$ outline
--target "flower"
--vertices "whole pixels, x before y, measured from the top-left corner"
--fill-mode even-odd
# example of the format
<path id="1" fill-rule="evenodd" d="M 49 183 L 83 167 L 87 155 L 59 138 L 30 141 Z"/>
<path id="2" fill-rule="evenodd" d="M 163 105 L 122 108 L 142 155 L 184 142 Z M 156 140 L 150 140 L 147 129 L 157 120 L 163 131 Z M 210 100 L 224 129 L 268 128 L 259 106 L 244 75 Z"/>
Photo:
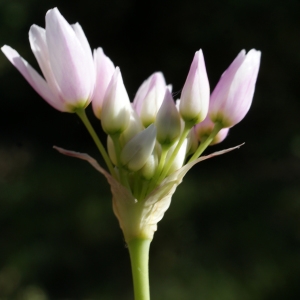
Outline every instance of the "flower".
<path id="1" fill-rule="evenodd" d="M 106 163 L 109 173 L 104 169 L 89 155 L 55 147 L 60 153 L 86 160 L 108 180 L 112 194 L 113 210 L 118 220 L 129 250 L 133 274 L 135 299 L 150 299 L 148 279 L 148 257 L 150 243 L 157 228 L 157 224 L 163 217 L 171 202 L 172 196 L 188 171 L 197 163 L 211 157 L 225 153 L 240 147 L 240 146 L 217 152 L 205 157 L 198 158 L 209 145 L 224 140 L 230 127 L 239 122 L 246 114 L 251 104 L 260 61 L 260 52 L 252 49 L 246 56 L 243 50 L 222 76 L 211 97 L 211 105 L 209 105 L 209 96 L 210 90 L 202 50 L 196 52 L 181 94 L 181 99 L 175 104 L 171 92 L 171 85 L 167 86 L 163 74 L 159 72 L 152 74 L 140 87 L 131 105 L 119 67 L 115 67 L 111 60 L 104 54 L 101 47 L 94 51 L 94 59 L 88 42 L 79 24 L 69 25 L 56 8 L 48 11 L 46 15 L 46 30 L 32 24 L 29 33 L 30 45 L 45 78 L 41 77 L 14 49 L 4 45 L 1 50 L 31 85 L 50 105 L 62 112 L 75 112 L 86 127 Z M 104 147 L 88 118 L 84 109 L 92 101 L 94 115 L 101 120 L 102 128 L 107 135 L 107 151 Z"/>
<path id="2" fill-rule="evenodd" d="M 35 71 L 15 50 L 10 47 L 5 45 L 1 49 L 10 61 L 20 72 L 41 97 L 45 99 L 48 103 L 56 109 L 63 112 L 73 112 L 79 108 L 85 108 L 91 101 L 95 83 L 96 76 L 92 53 L 89 44 L 81 27 L 78 23 L 71 25 L 66 21 L 57 8 L 48 11 L 46 15 L 46 30 L 36 25 L 32 25 L 29 32 L 29 39 L 32 50 L 37 60 L 43 74 L 44 78 Z"/>
<path id="3" fill-rule="evenodd" d="M 211 95 L 210 101 L 209 114 L 211 120 L 215 123 L 220 123 L 222 127 L 231 127 L 235 125 L 243 119 L 247 113 L 251 105 L 260 63 L 261 52 L 254 49 L 251 49 L 246 56 L 245 50 L 241 51 L 229 67 L 223 74 Z"/>

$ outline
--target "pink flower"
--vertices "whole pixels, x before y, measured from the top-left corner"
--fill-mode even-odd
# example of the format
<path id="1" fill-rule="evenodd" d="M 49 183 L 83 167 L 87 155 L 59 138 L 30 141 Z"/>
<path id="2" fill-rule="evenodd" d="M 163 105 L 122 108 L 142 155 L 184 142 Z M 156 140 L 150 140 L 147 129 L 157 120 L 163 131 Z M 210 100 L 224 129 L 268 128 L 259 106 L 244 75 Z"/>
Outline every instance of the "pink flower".
<path id="1" fill-rule="evenodd" d="M 90 103 L 94 88 L 96 74 L 91 50 L 85 35 L 80 25 L 77 23 L 71 26 L 60 13 L 56 7 L 48 11 L 46 15 L 46 30 L 36 25 L 32 25 L 29 32 L 29 37 L 31 48 L 37 60 L 43 74 L 44 78 L 37 73 L 15 50 L 10 47 L 5 45 L 1 49 L 10 61 L 20 72 L 41 97 L 45 99 L 48 103 L 56 109 L 63 112 L 73 112 L 78 108 L 84 108 Z"/>
<path id="2" fill-rule="evenodd" d="M 226 71 L 222 75 L 217 85 L 211 95 L 209 111 L 209 115 L 212 121 L 216 123 L 219 122 L 224 127 L 231 127 L 235 125 L 243 119 L 247 113 L 251 105 L 260 63 L 261 52 L 254 49 L 251 49 L 246 56 L 245 50 L 242 50 Z"/>

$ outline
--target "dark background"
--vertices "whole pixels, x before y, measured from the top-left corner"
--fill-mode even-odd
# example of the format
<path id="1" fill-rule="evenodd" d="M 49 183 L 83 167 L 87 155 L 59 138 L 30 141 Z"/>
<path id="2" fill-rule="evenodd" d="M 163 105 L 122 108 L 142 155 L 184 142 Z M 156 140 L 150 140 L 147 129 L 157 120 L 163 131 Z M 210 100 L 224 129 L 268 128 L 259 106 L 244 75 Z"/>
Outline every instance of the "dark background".
<path id="1" fill-rule="evenodd" d="M 173 92 L 180 92 L 185 80 L 195 51 L 203 49 L 212 90 L 221 75 L 241 49 L 255 48 L 262 51 L 262 61 L 253 104 L 245 119 L 230 131 L 228 138 L 221 144 L 208 149 L 206 154 L 246 142 L 240 150 L 200 163 L 189 172 L 173 198 L 172 205 L 161 222 L 151 247 L 150 260 L 150 275 L 152 299 L 159 300 L 201 299 L 206 300 L 291 300 L 300 298 L 300 99 L 300 2 L 295 0 L 170 1 L 96 0 L 76 1 L 0 0 L 0 43 L 12 46 L 37 69 L 36 63 L 28 43 L 28 30 L 32 23 L 45 27 L 44 17 L 47 10 L 56 6 L 70 23 L 80 22 L 93 49 L 101 46 L 114 63 L 121 68 L 128 93 L 132 100 L 141 82 L 155 71 L 163 71 L 168 83 L 173 83 Z M 1 53 L 0 60 L 0 300 L 70 300 L 79 299 L 94 300 L 133 299 L 129 258 L 120 229 L 111 209 L 111 194 L 106 180 L 85 162 L 62 156 L 52 149 L 53 145 L 88 153 L 102 162 L 94 144 L 76 115 L 57 112 L 43 101 Z M 87 111 L 104 142 L 99 122 L 93 117 L 90 106 Z"/>

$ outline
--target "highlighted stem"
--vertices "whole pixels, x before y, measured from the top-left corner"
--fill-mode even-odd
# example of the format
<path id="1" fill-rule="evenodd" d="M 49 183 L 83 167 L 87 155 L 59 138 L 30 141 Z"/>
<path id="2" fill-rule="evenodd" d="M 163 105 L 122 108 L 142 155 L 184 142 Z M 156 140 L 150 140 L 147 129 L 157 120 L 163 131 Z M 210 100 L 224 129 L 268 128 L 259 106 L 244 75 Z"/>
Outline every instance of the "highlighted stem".
<path id="1" fill-rule="evenodd" d="M 158 184 L 165 178 L 172 165 L 172 164 L 176 157 L 183 143 L 189 132 L 191 128 L 191 126 L 186 123 L 185 126 L 185 127 L 179 140 L 174 151 L 169 159 L 166 163 L 158 180 L 157 181 Z"/>
<path id="2" fill-rule="evenodd" d="M 193 155 L 190 159 L 189 162 L 191 162 L 198 158 L 211 143 L 220 130 L 223 128 L 220 123 L 215 123 L 215 125 L 211 133 L 208 137 L 208 138 L 201 142 L 199 146 Z"/>
<path id="3" fill-rule="evenodd" d="M 108 155 L 104 147 L 95 131 L 86 115 L 85 110 L 83 109 L 78 109 L 77 108 L 76 113 L 79 117 L 87 129 L 95 143 L 103 158 L 109 170 L 109 171 L 114 178 L 118 180 L 118 178 L 115 172 L 114 168 Z"/>

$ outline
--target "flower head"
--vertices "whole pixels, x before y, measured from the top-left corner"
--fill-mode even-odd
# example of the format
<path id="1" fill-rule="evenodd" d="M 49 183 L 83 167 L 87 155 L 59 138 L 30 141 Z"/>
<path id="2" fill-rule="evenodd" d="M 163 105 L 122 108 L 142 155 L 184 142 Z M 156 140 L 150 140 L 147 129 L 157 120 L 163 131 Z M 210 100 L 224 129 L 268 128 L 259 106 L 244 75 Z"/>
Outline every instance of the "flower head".
<path id="1" fill-rule="evenodd" d="M 162 73 L 157 72 L 150 76 L 140 87 L 132 104 L 130 106 L 129 98 L 125 88 L 119 68 L 116 68 L 107 87 L 101 86 L 102 91 L 99 95 L 104 98 L 101 109 L 101 124 L 104 131 L 108 134 L 107 145 L 110 163 L 110 174 L 100 167 L 95 160 L 87 155 L 59 149 L 62 153 L 87 160 L 106 177 L 111 187 L 114 212 L 118 219 L 127 243 L 134 239 L 151 239 L 157 227 L 157 222 L 160 221 L 170 204 L 172 196 L 188 170 L 198 162 L 210 157 L 224 153 L 233 149 L 222 151 L 206 157 L 198 158 L 208 145 L 223 141 L 230 129 L 216 126 L 207 115 L 209 98 L 209 88 L 202 51 L 196 53 L 183 89 L 180 101 L 175 104 L 169 87 L 166 86 Z M 112 68 L 113 64 L 105 58 L 99 49 L 96 55 L 102 56 L 103 63 Z"/>
<path id="2" fill-rule="evenodd" d="M 17 52 L 8 46 L 3 46 L 2 50 L 6 56 L 38 93 L 53 107 L 64 112 L 76 112 L 89 131 L 105 161 L 110 173 L 106 171 L 92 158 L 87 155 L 57 148 L 61 153 L 87 160 L 106 177 L 111 187 L 113 198 L 113 208 L 124 234 L 126 242 L 139 238 L 151 240 L 159 222 L 170 204 L 173 194 L 187 172 L 193 165 L 207 158 L 227 152 L 238 147 L 215 153 L 207 157 L 199 158 L 208 145 L 222 141 L 228 133 L 228 128 L 241 120 L 249 109 L 252 98 L 260 60 L 260 52 L 252 49 L 247 55 L 242 51 L 223 75 L 211 96 L 211 104 L 209 105 L 209 85 L 202 50 L 196 51 L 180 98 L 175 105 L 171 92 L 171 85 L 167 86 L 163 74 L 156 71 L 140 86 L 132 103 L 130 102 L 119 67 L 115 67 L 113 63 L 103 52 L 102 48 L 95 49 L 93 56 L 88 42 L 82 29 L 79 24 L 70 25 L 55 7 L 46 13 L 46 30 L 32 24 L 29 34 L 30 45 L 44 76 L 40 76 Z M 86 115 L 84 109 L 92 101 L 94 115 L 101 120 L 102 128 L 107 135 L 107 151 L 103 146 Z"/>
<path id="3" fill-rule="evenodd" d="M 78 108 L 84 108 L 90 103 L 94 88 L 95 82 L 95 71 L 92 54 L 89 44 L 81 27 L 78 23 L 74 25 L 70 25 L 59 12 L 57 7 L 48 11 L 46 15 L 46 30 L 36 25 L 32 25 L 29 32 L 29 39 L 32 50 L 37 60 L 43 74 L 44 78 L 37 73 L 15 50 L 10 47 L 5 45 L 1 49 L 10 61 L 20 72 L 41 97 L 45 99 L 49 104 L 58 110 L 64 112 L 72 112 Z"/>

